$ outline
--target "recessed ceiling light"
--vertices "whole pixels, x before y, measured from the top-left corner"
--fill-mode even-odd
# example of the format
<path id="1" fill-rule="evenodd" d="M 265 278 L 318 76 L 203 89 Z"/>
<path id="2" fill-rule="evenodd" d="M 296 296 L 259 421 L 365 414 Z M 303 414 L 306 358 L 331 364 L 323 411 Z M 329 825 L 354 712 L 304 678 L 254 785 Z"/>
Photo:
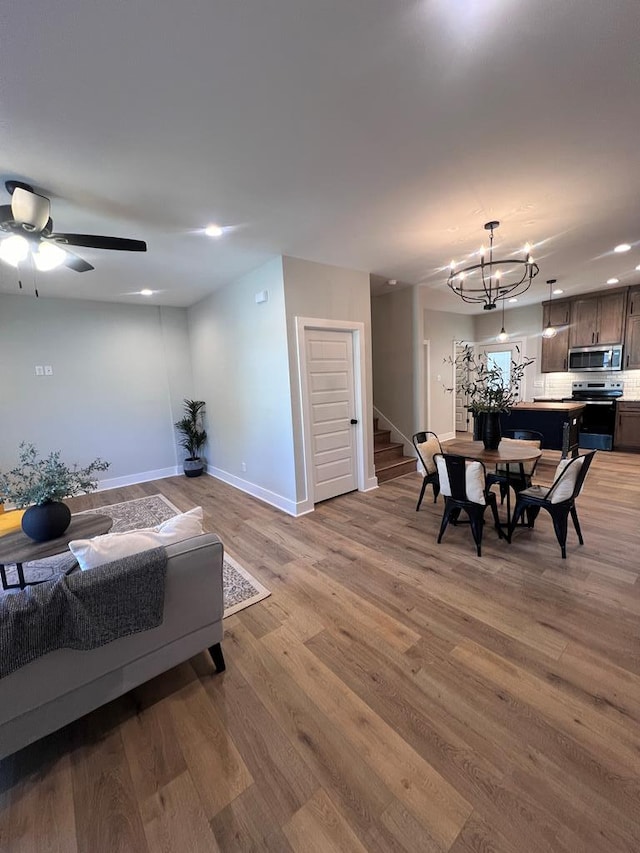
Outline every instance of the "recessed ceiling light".
<path id="1" fill-rule="evenodd" d="M 608 279 L 606 283 L 609 285 L 613 285 L 619 283 L 619 279 L 614 277 L 609 279 Z"/>
<path id="2" fill-rule="evenodd" d="M 637 265 L 635 269 L 636 271 L 640 271 L 640 265 Z"/>
<path id="3" fill-rule="evenodd" d="M 153 290 L 145 288 L 140 291 L 140 294 L 144 296 L 152 296 L 153 294 Z"/>
<path id="4" fill-rule="evenodd" d="M 628 251 L 631 249 L 631 245 L 626 243 L 623 243 L 618 245 L 613 249 L 617 253 L 623 253 Z"/>
<path id="5" fill-rule="evenodd" d="M 554 295 L 559 295 L 563 293 L 564 291 L 561 289 L 557 289 L 553 290 L 553 292 Z"/>
<path id="6" fill-rule="evenodd" d="M 516 297 L 513 297 L 509 298 L 508 302 L 513 303 L 517 302 L 518 300 L 518 298 Z"/>
<path id="7" fill-rule="evenodd" d="M 212 237 L 218 237 L 222 236 L 223 232 L 223 228 L 215 224 L 209 224 L 205 229 L 205 235 Z"/>
<path id="8" fill-rule="evenodd" d="M 397 285 L 397 280 L 395 279 L 389 279 L 387 283 L 389 283 L 387 284 L 393 286 Z"/>

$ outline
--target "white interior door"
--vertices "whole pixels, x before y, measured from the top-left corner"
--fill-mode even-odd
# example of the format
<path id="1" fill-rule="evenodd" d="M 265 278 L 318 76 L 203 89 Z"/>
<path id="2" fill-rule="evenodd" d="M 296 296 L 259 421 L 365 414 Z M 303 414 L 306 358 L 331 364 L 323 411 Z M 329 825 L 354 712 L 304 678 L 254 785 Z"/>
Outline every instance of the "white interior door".
<path id="1" fill-rule="evenodd" d="M 356 431 L 360 426 L 351 424 L 351 420 L 356 418 L 352 333 L 319 329 L 307 329 L 305 336 L 307 378 L 311 415 L 311 435 L 314 487 L 314 503 L 357 489 L 357 452 Z"/>

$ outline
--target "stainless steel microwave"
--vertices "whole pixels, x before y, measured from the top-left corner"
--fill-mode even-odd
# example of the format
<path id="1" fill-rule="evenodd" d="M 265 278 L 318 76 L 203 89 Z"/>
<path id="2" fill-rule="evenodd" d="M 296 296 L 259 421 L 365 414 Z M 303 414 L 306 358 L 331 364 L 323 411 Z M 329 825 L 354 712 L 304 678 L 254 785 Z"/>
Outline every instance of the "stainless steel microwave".
<path id="1" fill-rule="evenodd" d="M 587 347 L 573 348 L 569 349 L 569 371 L 575 372 L 590 371 L 618 371 L 622 369 L 622 344 L 615 345 L 599 345 Z"/>

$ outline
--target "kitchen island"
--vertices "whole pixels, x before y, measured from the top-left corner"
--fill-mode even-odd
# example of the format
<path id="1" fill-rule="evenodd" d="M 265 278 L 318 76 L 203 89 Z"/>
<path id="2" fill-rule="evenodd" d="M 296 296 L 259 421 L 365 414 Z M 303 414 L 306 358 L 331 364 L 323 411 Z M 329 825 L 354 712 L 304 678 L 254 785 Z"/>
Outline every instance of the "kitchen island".
<path id="1" fill-rule="evenodd" d="M 562 451 L 563 456 L 577 455 L 581 417 L 585 408 L 585 403 L 568 401 L 564 402 L 521 402 L 514 405 L 509 414 L 502 414 L 500 418 L 501 430 L 526 429 L 538 431 L 544 436 L 542 447 L 546 449 L 558 449 Z"/>

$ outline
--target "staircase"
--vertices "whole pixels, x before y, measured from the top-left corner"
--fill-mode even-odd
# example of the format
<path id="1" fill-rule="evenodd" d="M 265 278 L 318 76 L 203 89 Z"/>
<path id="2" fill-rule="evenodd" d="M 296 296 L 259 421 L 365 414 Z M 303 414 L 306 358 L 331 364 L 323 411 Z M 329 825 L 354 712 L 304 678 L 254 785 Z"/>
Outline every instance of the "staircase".
<path id="1" fill-rule="evenodd" d="M 402 476 L 408 473 L 416 471 L 417 460 L 413 457 L 407 457 L 403 455 L 403 444 L 391 442 L 390 437 L 390 430 L 383 430 L 378 428 L 378 418 L 374 418 L 374 460 L 376 477 L 379 483 Z"/>

